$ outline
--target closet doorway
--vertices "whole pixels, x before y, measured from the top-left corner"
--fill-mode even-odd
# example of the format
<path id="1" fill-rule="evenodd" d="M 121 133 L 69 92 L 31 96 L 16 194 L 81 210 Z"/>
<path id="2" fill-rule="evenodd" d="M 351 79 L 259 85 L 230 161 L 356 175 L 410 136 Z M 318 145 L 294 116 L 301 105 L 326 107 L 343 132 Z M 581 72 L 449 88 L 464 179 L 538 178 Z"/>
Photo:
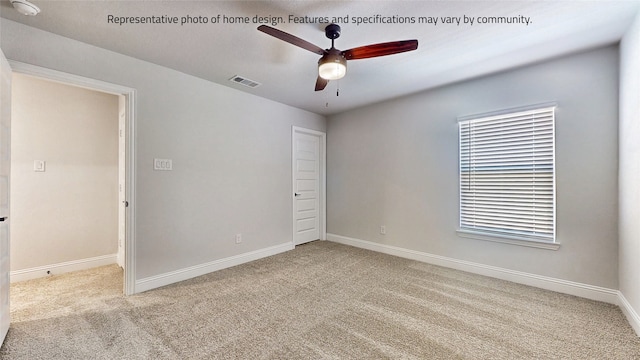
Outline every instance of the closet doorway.
<path id="1" fill-rule="evenodd" d="M 47 276 L 112 264 L 119 264 L 123 269 L 123 293 L 134 294 L 133 254 L 127 250 L 132 248 L 132 208 L 133 148 L 133 90 L 105 83 L 20 63 L 11 63 L 13 71 L 12 92 L 12 143 L 11 206 L 12 214 L 11 243 L 11 282 Z"/>

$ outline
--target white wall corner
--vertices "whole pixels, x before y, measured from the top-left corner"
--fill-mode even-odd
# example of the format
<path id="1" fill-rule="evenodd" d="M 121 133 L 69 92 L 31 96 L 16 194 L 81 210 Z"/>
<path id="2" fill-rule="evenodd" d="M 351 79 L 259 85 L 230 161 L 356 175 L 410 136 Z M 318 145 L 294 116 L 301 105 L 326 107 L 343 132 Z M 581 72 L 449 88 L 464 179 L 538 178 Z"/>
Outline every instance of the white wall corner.
<path id="1" fill-rule="evenodd" d="M 11 283 L 23 281 L 55 275 L 76 271 L 84 270 L 107 265 L 116 264 L 117 254 L 110 255 L 107 255 L 70 261 L 66 262 L 36 267 L 13 271 L 10 272 L 10 281 Z"/>
<path id="2" fill-rule="evenodd" d="M 240 265 L 249 262 L 281 253 L 291 250 L 295 247 L 292 242 L 282 244 L 221 259 L 206 263 L 162 274 L 141 279 L 136 281 L 135 292 L 138 293 L 150 290 L 182 281 L 234 266 Z"/>
<path id="3" fill-rule="evenodd" d="M 328 240 L 343 244 L 370 250 L 436 265 L 500 279 L 562 293 L 618 305 L 618 291 L 611 289 L 554 278 L 492 266 L 427 253 L 379 243 L 332 234 L 327 234 Z"/>
<path id="4" fill-rule="evenodd" d="M 632 327 L 635 331 L 638 336 L 640 336 L 640 317 L 638 314 L 628 301 L 627 301 L 622 292 L 618 291 L 618 304 L 624 314 Z"/>

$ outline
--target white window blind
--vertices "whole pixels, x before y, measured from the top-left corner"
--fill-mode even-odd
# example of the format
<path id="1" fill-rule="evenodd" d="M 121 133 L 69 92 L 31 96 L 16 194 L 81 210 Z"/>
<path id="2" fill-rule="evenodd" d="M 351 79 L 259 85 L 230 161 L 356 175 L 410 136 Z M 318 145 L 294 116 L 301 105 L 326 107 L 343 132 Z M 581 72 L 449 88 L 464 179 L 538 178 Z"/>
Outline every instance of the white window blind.
<path id="1" fill-rule="evenodd" d="M 520 239 L 550 242 L 555 242 L 555 167 L 554 163 L 555 151 L 555 107 L 544 108 L 459 121 L 460 199 L 460 230 Z"/>

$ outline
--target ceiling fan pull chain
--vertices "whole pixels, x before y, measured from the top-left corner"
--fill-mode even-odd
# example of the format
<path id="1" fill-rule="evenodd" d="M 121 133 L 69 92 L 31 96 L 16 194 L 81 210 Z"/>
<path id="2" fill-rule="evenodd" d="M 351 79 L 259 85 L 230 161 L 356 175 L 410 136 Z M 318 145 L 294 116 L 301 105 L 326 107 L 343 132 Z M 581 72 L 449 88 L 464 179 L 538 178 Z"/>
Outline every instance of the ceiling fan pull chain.
<path id="1" fill-rule="evenodd" d="M 329 108 L 329 96 L 327 92 L 325 92 L 323 97 L 325 101 L 325 107 L 328 108 Z"/>

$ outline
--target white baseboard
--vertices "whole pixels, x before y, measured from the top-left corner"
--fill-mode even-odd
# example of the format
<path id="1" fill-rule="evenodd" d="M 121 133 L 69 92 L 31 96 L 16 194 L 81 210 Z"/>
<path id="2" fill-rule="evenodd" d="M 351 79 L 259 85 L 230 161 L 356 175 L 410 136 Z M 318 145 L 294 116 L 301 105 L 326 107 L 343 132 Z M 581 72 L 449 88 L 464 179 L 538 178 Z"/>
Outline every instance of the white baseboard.
<path id="1" fill-rule="evenodd" d="M 70 261 L 61 263 L 53 264 L 26 269 L 13 271 L 10 272 L 10 281 L 11 283 L 33 279 L 87 269 L 116 263 L 117 255 L 118 254 L 107 255 Z"/>
<path id="2" fill-rule="evenodd" d="M 531 286 L 590 299 L 619 305 L 619 291 L 606 288 L 528 273 L 456 259 L 378 243 L 332 234 L 327 234 L 327 240 L 343 244 L 401 257 L 436 265 L 460 270 Z"/>
<path id="3" fill-rule="evenodd" d="M 242 254 L 178 270 L 158 275 L 137 280 L 135 287 L 135 292 L 139 293 L 189 279 L 234 266 L 274 255 L 294 249 L 294 244 L 290 242 L 283 244 L 274 246 Z"/>
<path id="4" fill-rule="evenodd" d="M 628 320 L 630 324 L 635 331 L 640 337 L 640 317 L 631 305 L 626 299 L 622 293 L 623 292 L 618 292 L 618 304 L 624 314 Z"/>

